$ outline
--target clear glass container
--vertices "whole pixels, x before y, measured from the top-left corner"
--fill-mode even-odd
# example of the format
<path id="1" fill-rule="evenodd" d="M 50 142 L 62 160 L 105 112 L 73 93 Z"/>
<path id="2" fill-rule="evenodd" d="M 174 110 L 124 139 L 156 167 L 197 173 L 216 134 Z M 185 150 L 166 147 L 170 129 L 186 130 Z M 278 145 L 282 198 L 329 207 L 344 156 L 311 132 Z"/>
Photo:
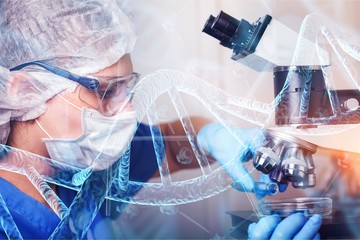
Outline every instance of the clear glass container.
<path id="1" fill-rule="evenodd" d="M 301 198 L 275 199 L 271 200 L 263 200 L 258 202 L 259 212 L 260 215 L 266 215 L 277 214 L 281 216 L 281 217 L 285 217 L 294 213 L 299 212 L 303 212 L 307 216 L 311 216 L 315 214 L 319 214 L 323 216 L 329 216 L 332 212 L 332 198 L 316 197 L 303 197 Z"/>

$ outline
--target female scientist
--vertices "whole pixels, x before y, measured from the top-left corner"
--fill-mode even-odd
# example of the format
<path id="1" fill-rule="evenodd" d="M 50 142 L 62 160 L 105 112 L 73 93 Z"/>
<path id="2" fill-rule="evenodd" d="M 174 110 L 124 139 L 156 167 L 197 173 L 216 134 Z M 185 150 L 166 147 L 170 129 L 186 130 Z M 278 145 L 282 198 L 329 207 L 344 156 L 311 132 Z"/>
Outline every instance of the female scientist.
<path id="1" fill-rule="evenodd" d="M 84 136 L 100 142 L 108 126 L 107 122 L 115 115 L 120 119 L 117 135 L 123 140 L 117 145 L 118 151 L 113 151 L 111 144 L 107 149 L 112 157 L 120 153 L 132 136 L 135 119 L 131 104 L 122 104 L 127 96 L 127 90 L 136 83 L 139 77 L 133 70 L 130 54 L 134 46 L 136 37 L 133 24 L 120 8 L 120 4 L 116 1 L 36 0 L 24 1 L 2 0 L 0 6 L 0 143 L 34 154 L 60 161 L 72 161 L 68 163 L 82 168 L 90 165 L 85 159 L 90 153 L 98 150 L 96 144 L 90 144 Z M 23 238 L 35 239 L 48 238 L 57 226 L 60 220 L 32 184 L 27 177 L 10 171 L 0 170 L 0 194 L 19 231 Z M 249 238 L 315 238 L 322 220 L 315 216 L 309 220 L 300 214 L 295 214 L 282 221 L 276 216 L 269 216 L 250 226 L 249 231 Z M 132 143 L 130 179 L 145 182 L 154 175 L 158 168 L 156 161 L 140 161 L 144 159 L 155 158 L 152 144 L 143 142 Z M 203 143 L 209 140 L 206 136 L 212 132 L 213 124 L 202 128 L 208 121 L 204 119 L 192 119 L 196 131 L 200 131 Z M 96 227 L 98 220 L 103 216 L 99 213 L 89 231 L 86 238 L 103 238 L 107 236 L 105 230 Z M 70 204 L 75 194 L 69 190 L 55 185 L 51 186 L 66 204 Z M 166 149 L 171 171 L 177 168 L 178 164 L 172 153 L 177 153 L 176 147 L 169 144 Z M 174 135 L 184 135 L 180 124 L 176 122 L 162 127 L 163 134 L 167 134 L 170 126 Z M 150 136 L 150 128 L 140 123 L 135 136 Z M 0 238 L 6 238 L 4 218 L 0 216 Z M 209 143 L 209 151 L 216 159 L 216 152 L 221 150 L 221 145 L 212 150 Z M 217 143 L 226 145 L 227 138 Z M 11 155 L 2 157 L 11 159 Z"/>

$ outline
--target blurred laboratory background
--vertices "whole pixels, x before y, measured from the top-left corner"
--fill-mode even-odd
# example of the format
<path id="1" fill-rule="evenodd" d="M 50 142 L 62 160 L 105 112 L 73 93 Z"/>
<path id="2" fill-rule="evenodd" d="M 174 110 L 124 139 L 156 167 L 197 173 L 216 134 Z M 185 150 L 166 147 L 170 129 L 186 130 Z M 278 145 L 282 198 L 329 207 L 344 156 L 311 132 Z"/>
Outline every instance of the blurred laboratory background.
<path id="1" fill-rule="evenodd" d="M 258 18 L 268 14 L 294 31 L 298 32 L 304 19 L 308 14 L 317 13 L 323 14 L 355 40 L 360 41 L 360 23 L 358 13 L 360 6 L 360 0 L 200 0 L 128 0 L 123 2 L 134 21 L 137 29 L 138 38 L 135 50 L 132 55 L 135 70 L 144 76 L 160 69 L 175 69 L 187 72 L 202 79 L 210 84 L 220 88 L 231 94 L 267 103 L 271 103 L 274 98 L 273 87 L 273 75 L 272 71 L 264 72 L 258 72 L 231 59 L 232 50 L 219 46 L 219 42 L 202 32 L 205 23 L 210 15 L 218 15 L 221 10 L 238 19 L 245 19 L 250 22 L 255 22 Z M 122 209 L 122 215 L 114 221 L 119 237 L 127 238 L 206 239 L 216 239 L 231 238 L 232 224 L 229 212 L 247 210 L 254 211 L 253 196 L 231 189 L 213 197 L 192 203 L 166 208 L 155 206 L 128 205 Z M 320 149 L 313 157 L 317 171 L 317 184 L 314 188 L 303 190 L 290 187 L 285 193 L 280 193 L 275 197 L 327 196 L 331 193 L 335 197 L 340 194 L 339 183 L 346 185 L 346 181 L 355 172 L 339 173 L 339 168 L 338 158 L 344 158 Z M 177 118 L 174 108 L 168 105 L 169 101 L 164 97 L 159 100 L 161 121 L 169 121 Z M 187 110 L 192 116 L 212 116 L 193 98 L 185 96 Z M 171 175 L 175 179 L 190 179 L 200 174 L 199 169 L 185 170 Z M 238 127 L 257 127 L 245 121 L 238 121 Z M 152 181 L 158 181 L 155 177 Z M 357 158 L 351 156 L 347 158 Z"/>

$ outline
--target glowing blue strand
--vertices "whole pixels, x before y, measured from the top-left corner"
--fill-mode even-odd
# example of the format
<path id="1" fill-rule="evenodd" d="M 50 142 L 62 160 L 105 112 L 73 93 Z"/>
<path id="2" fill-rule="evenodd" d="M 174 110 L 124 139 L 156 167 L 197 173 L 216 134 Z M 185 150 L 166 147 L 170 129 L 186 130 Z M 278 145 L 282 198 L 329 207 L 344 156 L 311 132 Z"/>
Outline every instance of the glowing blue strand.
<path id="1" fill-rule="evenodd" d="M 217 107 L 222 108 L 227 112 L 247 121 L 251 122 L 259 126 L 263 126 L 264 121 L 268 119 L 272 111 L 271 105 L 239 97 L 228 93 L 209 84 L 201 79 L 179 71 L 170 69 L 162 69 L 148 75 L 139 82 L 141 83 L 137 85 L 134 90 L 134 98 L 133 96 L 132 104 L 139 114 L 139 120 L 141 120 L 148 108 L 155 100 L 155 98 L 168 91 L 175 86 L 178 91 L 186 93 L 195 97 L 210 111 L 216 103 Z M 211 112 L 215 115 L 218 112 Z M 241 111 L 246 109 L 251 111 Z"/>
<path id="2" fill-rule="evenodd" d="M 359 82 L 360 76 L 358 72 L 349 59 L 345 54 L 343 55 L 340 54 L 340 49 L 342 49 L 340 42 L 339 44 L 339 39 L 336 39 L 335 34 L 331 29 L 326 28 L 322 29 L 322 32 L 329 42 L 335 53 L 341 62 L 343 67 L 344 67 L 349 76 L 351 80 L 355 85 L 358 91 L 360 88 Z"/>
<path id="3" fill-rule="evenodd" d="M 201 170 L 204 175 L 209 174 L 212 170 L 208 160 L 205 153 L 203 149 L 199 147 L 196 143 L 196 132 L 193 126 L 189 117 L 189 115 L 186 110 L 182 100 L 177 90 L 174 87 L 169 90 L 169 94 L 180 120 L 189 142 L 192 148 L 198 162 Z"/>
<path id="4" fill-rule="evenodd" d="M 1 147 L 5 147 L 6 151 L 10 157 L 5 157 L 1 159 L 0 164 L 0 169 L 14 172 L 25 175 L 29 166 L 33 167 L 45 181 L 58 185 L 63 186 L 68 188 L 77 189 L 77 188 L 73 183 L 73 178 L 81 169 L 69 165 L 65 163 L 52 160 L 39 155 L 34 154 L 30 154 L 23 150 L 3 145 L 0 145 Z"/>
<path id="5" fill-rule="evenodd" d="M 321 66 L 322 72 L 324 79 L 326 87 L 326 91 L 329 97 L 330 107 L 331 105 L 331 110 L 334 116 L 338 116 L 341 115 L 341 109 L 340 102 L 337 95 L 335 91 L 332 91 L 332 81 L 333 77 L 330 71 L 326 71 L 326 67 L 328 66 Z M 319 46 L 319 42 L 321 42 L 322 41 L 317 41 L 317 50 L 321 48 L 323 49 L 327 48 L 324 46 Z M 323 35 L 319 35 L 319 38 L 324 38 Z"/>
<path id="6" fill-rule="evenodd" d="M 121 184 L 119 183 L 119 179 L 114 179 L 113 183 L 110 188 L 107 198 L 108 199 L 120 202 L 131 203 L 136 203 L 134 202 L 133 202 L 132 198 L 135 194 L 136 193 L 142 189 L 144 185 L 143 186 L 144 183 L 140 182 L 130 181 L 127 188 L 125 192 L 121 187 Z"/>
<path id="7" fill-rule="evenodd" d="M 109 170 L 92 171 L 88 179 L 85 181 L 80 190 L 74 199 L 64 219 L 59 224 L 50 237 L 50 239 L 83 239 L 94 219 L 105 199 L 105 197 L 108 193 L 109 187 L 112 183 L 112 181 L 117 174 L 117 170 L 119 166 L 119 160 L 110 167 L 111 171 L 109 173 L 110 177 L 107 176 Z"/>
<path id="8" fill-rule="evenodd" d="M 121 156 L 120 161 L 120 167 L 118 172 L 118 176 L 119 182 L 118 180 L 119 187 L 122 191 L 126 191 L 128 187 L 129 179 L 130 160 L 130 157 L 131 149 L 129 145 L 128 147 L 124 154 Z"/>
<path id="9" fill-rule="evenodd" d="M 339 43 L 339 39 L 335 38 L 334 35 L 335 35 L 333 31 L 329 29 L 323 29 L 323 33 L 329 41 L 334 51 L 337 55 L 343 66 L 347 72 L 350 78 L 355 85 L 358 90 L 360 89 L 359 81 L 360 77 L 359 73 L 356 69 L 351 63 L 348 56 L 344 54 L 345 55 L 341 55 L 339 50 L 342 49 Z"/>
<path id="10" fill-rule="evenodd" d="M 1 194 L 0 195 L 0 224 L 1 228 L 5 231 L 5 233 L 9 240 L 10 239 L 23 239 L 23 238 L 17 226 L 14 221 L 12 216 L 9 211 L 3 198 Z"/>
<path id="11" fill-rule="evenodd" d="M 230 95 L 213 87 L 199 79 L 178 71 L 170 70 L 161 70 L 150 75 L 142 80 L 133 97 L 133 106 L 138 113 L 138 120 L 141 121 L 144 115 L 161 92 L 165 93 L 170 89 L 175 86 L 185 93 L 195 96 L 204 104 L 225 127 L 228 126 L 228 122 L 224 117 L 226 112 L 242 117 L 243 110 L 247 108 L 244 119 L 251 117 L 259 124 L 264 124 L 263 120 L 268 118 L 269 105 L 256 102 Z M 227 174 L 220 170 L 196 179 L 183 182 L 178 182 L 165 187 L 163 183 L 159 185 L 153 183 L 145 184 L 130 184 L 129 189 L 125 192 L 119 188 L 119 182 L 117 182 L 107 198 L 111 199 L 115 198 L 117 201 L 130 202 L 146 205 L 160 205 L 183 204 L 187 202 L 192 202 L 213 196 L 227 189 L 232 181 L 226 180 Z M 74 186 L 72 177 L 82 170 L 68 166 L 63 163 L 48 162 L 43 161 L 49 164 L 44 168 L 50 168 L 54 174 L 50 176 L 44 176 L 47 181 L 73 189 L 78 190 L 78 186 Z M 138 190 L 140 188 L 144 188 L 140 191 L 147 194 L 138 194 L 132 197 L 130 193 Z M 253 115 L 250 109 L 254 109 L 260 115 Z M 118 198 L 114 197 L 115 193 L 122 197 Z M 160 139 L 153 133 L 154 139 Z M 232 106 L 227 109 L 227 102 Z M 220 106 L 216 105 L 217 101 L 221 102 Z M 27 155 L 23 155 L 20 159 L 24 159 Z M 17 166 L 14 171 L 20 171 Z M 40 160 L 47 160 L 43 158 Z"/>
<path id="12" fill-rule="evenodd" d="M 59 217 L 61 219 L 63 219 L 68 209 L 64 203 L 41 177 L 35 169 L 31 166 L 29 166 L 26 171 L 26 175 L 30 181 L 49 205 Z"/>
<path id="13" fill-rule="evenodd" d="M 326 85 L 327 85 L 326 90 L 329 97 L 330 104 L 332 112 L 333 112 L 333 116 L 337 116 L 341 115 L 341 111 L 340 102 L 338 98 L 338 96 L 335 91 L 331 91 L 331 88 L 328 86 L 330 85 L 329 83 L 331 78 L 329 77 L 327 72 L 323 69 L 323 74 Z"/>
<path id="14" fill-rule="evenodd" d="M 164 187 L 172 184 L 172 182 L 169 168 L 167 159 L 165 154 L 165 148 L 163 138 L 161 132 L 155 125 L 155 124 L 159 122 L 159 121 L 158 117 L 156 113 L 155 104 L 152 104 L 148 111 L 147 110 L 147 115 L 149 123 L 151 133 L 157 162 L 160 175 L 162 183 L 164 184 Z"/>
<path id="15" fill-rule="evenodd" d="M 0 160 L 2 159 L 7 155 L 10 150 L 11 149 L 7 146 L 2 144 L 0 144 Z"/>
<path id="16" fill-rule="evenodd" d="M 168 205 L 176 205 L 199 201 L 213 196 L 230 188 L 230 185 L 233 181 L 227 172 L 222 168 L 218 168 L 208 175 L 202 175 L 196 178 L 195 178 L 184 181 L 171 182 L 173 183 L 165 188 L 162 183 L 134 182 L 136 181 L 129 182 L 129 186 L 127 192 L 119 191 L 118 186 L 115 179 L 115 181 L 111 188 L 110 194 L 107 198 L 116 201 L 138 204 L 155 206 Z M 236 168 L 237 163 L 239 162 L 231 161 L 224 165 L 226 169 L 231 169 Z M 134 192 L 138 192 L 137 194 L 132 196 Z M 241 180 L 243 176 L 238 178 Z"/>
<path id="17" fill-rule="evenodd" d="M 72 178 L 72 182 L 74 186 L 79 186 L 83 184 L 84 182 L 89 176 L 91 172 L 91 168 L 90 167 L 79 171 L 78 173 L 74 174 Z"/>
<path id="18" fill-rule="evenodd" d="M 312 70 L 310 69 L 304 69 L 299 73 L 304 82 L 304 88 L 301 95 L 300 106 L 299 117 L 302 119 L 307 118 L 308 116 L 309 105 L 311 89 L 312 77 Z"/>

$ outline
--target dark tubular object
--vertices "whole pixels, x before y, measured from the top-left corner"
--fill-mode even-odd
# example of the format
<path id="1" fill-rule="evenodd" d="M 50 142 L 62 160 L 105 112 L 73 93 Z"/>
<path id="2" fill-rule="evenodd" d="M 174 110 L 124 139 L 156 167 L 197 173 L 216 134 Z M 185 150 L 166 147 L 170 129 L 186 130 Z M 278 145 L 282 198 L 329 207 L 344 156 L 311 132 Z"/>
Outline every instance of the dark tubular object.
<path id="1" fill-rule="evenodd" d="M 241 19 L 240 21 L 221 11 L 219 15 L 215 19 L 215 17 L 211 15 L 205 24 L 205 25 L 202 31 L 219 40 L 221 45 L 222 45 L 233 50 L 232 59 L 237 60 L 243 58 L 252 53 L 254 53 L 257 46 L 267 26 L 270 22 L 272 18 L 268 15 L 258 19 L 255 23 L 251 24 L 247 20 Z"/>

